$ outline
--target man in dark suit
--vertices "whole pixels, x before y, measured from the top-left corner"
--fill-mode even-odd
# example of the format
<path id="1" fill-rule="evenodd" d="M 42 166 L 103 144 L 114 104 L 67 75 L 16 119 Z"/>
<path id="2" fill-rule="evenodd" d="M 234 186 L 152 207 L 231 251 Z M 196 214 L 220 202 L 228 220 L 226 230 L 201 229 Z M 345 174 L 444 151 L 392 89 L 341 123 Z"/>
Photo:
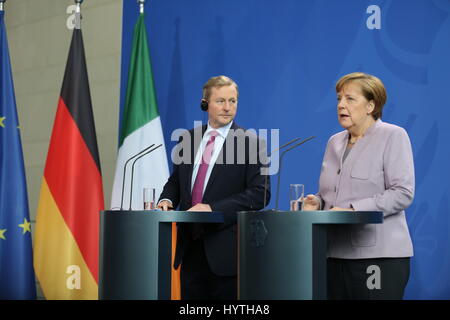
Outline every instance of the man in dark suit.
<path id="1" fill-rule="evenodd" d="M 238 86 L 232 79 L 219 75 L 208 80 L 203 89 L 202 110 L 208 112 L 208 124 L 188 131 L 181 137 L 176 154 L 182 158 L 181 163 L 174 160 L 174 169 L 163 190 L 158 205 L 162 210 L 169 210 L 177 207 L 183 211 L 215 211 L 224 213 L 224 224 L 178 224 L 177 245 L 174 265 L 177 269 L 182 263 L 181 274 L 181 299 L 237 299 L 237 211 L 260 210 L 264 205 L 264 177 L 261 173 L 263 168 L 259 155 L 264 153 L 261 141 L 253 134 L 246 132 L 233 122 L 237 110 Z M 269 190 L 266 197 L 270 198 Z"/>

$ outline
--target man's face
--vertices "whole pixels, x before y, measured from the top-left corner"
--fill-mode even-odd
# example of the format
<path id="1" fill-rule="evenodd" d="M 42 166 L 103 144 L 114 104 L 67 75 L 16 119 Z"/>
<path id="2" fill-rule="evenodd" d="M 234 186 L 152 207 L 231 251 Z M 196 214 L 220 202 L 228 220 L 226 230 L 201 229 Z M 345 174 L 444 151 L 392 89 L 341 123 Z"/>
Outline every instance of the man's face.
<path id="1" fill-rule="evenodd" d="M 214 128 L 219 128 L 228 125 L 234 118 L 236 114 L 237 108 L 237 91 L 234 85 L 227 85 L 229 86 L 215 87 L 211 88 L 211 94 L 208 100 L 208 117 L 210 125 Z"/>

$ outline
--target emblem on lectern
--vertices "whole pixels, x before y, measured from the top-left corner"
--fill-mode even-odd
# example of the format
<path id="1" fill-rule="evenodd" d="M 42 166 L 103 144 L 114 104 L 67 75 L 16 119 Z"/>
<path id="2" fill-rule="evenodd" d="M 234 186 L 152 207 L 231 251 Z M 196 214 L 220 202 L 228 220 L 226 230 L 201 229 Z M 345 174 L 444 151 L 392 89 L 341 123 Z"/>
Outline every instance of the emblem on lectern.
<path id="1" fill-rule="evenodd" d="M 255 247 L 260 247 L 264 246 L 266 237 L 267 237 L 268 233 L 263 220 L 259 219 L 254 219 L 250 222 L 249 229 L 250 233 L 251 245 Z"/>

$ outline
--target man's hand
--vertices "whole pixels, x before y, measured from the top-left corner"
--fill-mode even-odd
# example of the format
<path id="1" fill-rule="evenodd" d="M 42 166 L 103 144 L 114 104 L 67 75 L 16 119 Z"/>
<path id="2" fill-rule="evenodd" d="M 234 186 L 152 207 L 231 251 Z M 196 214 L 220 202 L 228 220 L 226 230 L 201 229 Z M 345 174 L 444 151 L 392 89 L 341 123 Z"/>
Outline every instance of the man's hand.
<path id="1" fill-rule="evenodd" d="M 192 207 L 188 210 L 187 211 L 205 212 L 212 212 L 212 211 L 211 207 L 207 204 L 199 203 Z"/>
<path id="2" fill-rule="evenodd" d="M 173 206 L 172 206 L 171 202 L 167 201 L 168 200 L 164 200 L 159 202 L 157 208 L 161 209 L 162 211 L 166 211 L 173 210 Z"/>

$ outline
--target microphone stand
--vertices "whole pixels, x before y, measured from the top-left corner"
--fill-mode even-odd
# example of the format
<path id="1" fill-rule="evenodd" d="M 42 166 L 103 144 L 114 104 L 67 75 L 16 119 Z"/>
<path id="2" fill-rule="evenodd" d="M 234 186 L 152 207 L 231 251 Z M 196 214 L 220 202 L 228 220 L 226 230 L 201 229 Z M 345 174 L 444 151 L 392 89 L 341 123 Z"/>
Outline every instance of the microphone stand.
<path id="1" fill-rule="evenodd" d="M 124 189 L 125 180 L 127 164 L 134 158 L 140 155 L 154 146 L 156 144 L 153 144 L 148 147 L 140 151 L 136 154 L 131 157 L 125 162 L 123 176 L 122 186 L 121 203 L 120 210 L 123 210 Z"/>
<path id="2" fill-rule="evenodd" d="M 269 154 L 269 158 L 273 153 L 285 148 L 286 147 L 290 145 L 299 140 L 300 140 L 300 137 L 298 137 L 286 143 L 280 147 L 272 151 L 270 155 Z M 267 203 L 267 189 L 268 175 L 269 174 L 265 175 L 264 190 L 264 204 L 263 208 L 265 208 Z"/>
<path id="3" fill-rule="evenodd" d="M 132 208 L 132 195 L 133 185 L 134 169 L 135 163 L 140 159 L 146 155 L 147 155 L 151 153 L 163 145 L 161 144 L 154 148 L 138 156 L 133 162 L 132 167 L 131 177 L 130 196 L 130 202 L 129 209 L 131 212 Z"/>
<path id="4" fill-rule="evenodd" d="M 289 148 L 282 153 L 280 157 L 279 165 L 279 169 L 277 185 L 276 205 L 275 211 L 279 210 L 278 209 L 279 193 L 279 189 L 281 172 L 282 160 L 285 154 L 295 148 L 316 137 L 312 136 L 311 136 Z"/>

